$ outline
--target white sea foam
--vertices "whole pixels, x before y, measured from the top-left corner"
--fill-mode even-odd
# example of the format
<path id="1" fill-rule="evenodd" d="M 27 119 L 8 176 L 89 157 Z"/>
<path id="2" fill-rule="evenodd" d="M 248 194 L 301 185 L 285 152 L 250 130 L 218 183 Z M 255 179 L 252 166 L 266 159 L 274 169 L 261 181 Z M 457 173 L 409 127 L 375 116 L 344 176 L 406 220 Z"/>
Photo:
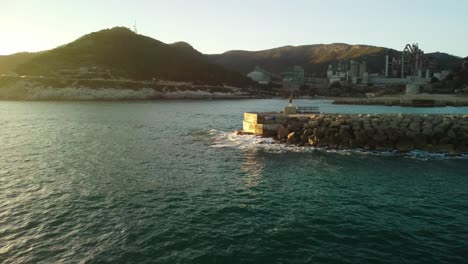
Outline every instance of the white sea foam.
<path id="1" fill-rule="evenodd" d="M 468 159 L 468 155 L 459 155 L 453 156 L 441 153 L 432 153 L 424 151 L 417 151 L 419 150 L 404 153 L 397 151 L 370 151 L 362 149 L 343 150 L 319 148 L 307 146 L 303 147 L 278 143 L 277 143 L 271 138 L 265 138 L 253 135 L 242 135 L 235 132 L 229 132 L 213 130 L 210 130 L 209 134 L 213 136 L 213 148 L 231 148 L 244 149 L 257 148 L 269 153 L 283 153 L 294 152 L 299 153 L 303 152 L 306 153 L 315 152 L 334 153 L 342 155 L 362 155 L 385 156 L 398 156 L 422 160 L 435 160 L 458 159 Z"/>

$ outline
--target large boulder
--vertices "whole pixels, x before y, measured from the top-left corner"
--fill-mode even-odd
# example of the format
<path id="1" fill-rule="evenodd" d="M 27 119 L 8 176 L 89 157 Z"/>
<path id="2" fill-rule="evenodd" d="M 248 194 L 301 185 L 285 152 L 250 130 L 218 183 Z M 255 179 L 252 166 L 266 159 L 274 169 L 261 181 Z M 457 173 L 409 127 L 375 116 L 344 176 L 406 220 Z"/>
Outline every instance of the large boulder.
<path id="1" fill-rule="evenodd" d="M 378 133 L 377 133 L 373 136 L 373 140 L 377 142 L 377 143 L 381 143 L 385 142 L 388 138 L 387 137 L 384 133 L 383 131 L 378 131 Z"/>
<path id="2" fill-rule="evenodd" d="M 351 126 L 349 125 L 343 125 L 340 127 L 339 134 L 341 137 L 350 140 L 348 139 L 352 138 Z"/>
<path id="3" fill-rule="evenodd" d="M 419 123 L 418 122 L 414 122 L 414 121 L 409 125 L 408 129 L 415 132 L 419 132 L 421 131 L 421 127 Z"/>
<path id="4" fill-rule="evenodd" d="M 449 138 L 456 139 L 457 137 L 457 136 L 453 129 L 449 129 L 447 133 L 447 135 Z"/>
<path id="5" fill-rule="evenodd" d="M 412 140 L 406 137 L 402 137 L 404 138 L 400 138 L 396 144 L 396 148 L 400 151 L 404 152 L 408 152 L 414 150 L 414 144 Z"/>
<path id="6" fill-rule="evenodd" d="M 307 129 L 304 129 L 303 133 L 302 133 L 299 145 L 302 146 L 303 146 L 307 143 L 308 143 L 310 135 L 311 136 L 313 132 L 314 131 L 310 128 L 305 128 Z"/>
<path id="7" fill-rule="evenodd" d="M 315 120 L 312 120 L 308 122 L 308 126 L 311 128 L 317 128 L 319 125 L 319 121 Z"/>
<path id="8" fill-rule="evenodd" d="M 319 140 L 315 135 L 311 135 L 310 137 L 309 135 L 308 141 L 309 145 L 314 146 L 314 147 L 318 145 L 319 141 Z"/>
<path id="9" fill-rule="evenodd" d="M 301 135 L 296 132 L 292 132 L 288 134 L 287 139 L 287 143 L 294 145 L 300 144 L 301 140 Z"/>
<path id="10" fill-rule="evenodd" d="M 280 127 L 279 125 L 278 132 L 278 138 L 279 140 L 284 139 L 288 136 L 289 132 L 289 129 L 287 125 L 285 126 L 286 125 L 281 125 Z"/>
<path id="11" fill-rule="evenodd" d="M 432 126 L 424 126 L 423 131 L 422 129 L 422 133 L 426 136 L 430 137 L 433 136 L 434 133 L 433 132 Z"/>
<path id="12" fill-rule="evenodd" d="M 303 127 L 303 122 L 302 122 L 297 118 L 291 118 L 287 121 L 288 129 L 289 127 L 289 132 L 296 132 L 300 131 Z"/>
<path id="13" fill-rule="evenodd" d="M 451 144 L 442 144 L 435 147 L 436 151 L 439 152 L 451 154 L 455 154 L 455 147 Z"/>
<path id="14" fill-rule="evenodd" d="M 339 128 L 341 127 L 342 123 L 339 121 L 334 121 L 332 122 L 331 122 L 329 126 L 332 128 L 340 129 Z"/>

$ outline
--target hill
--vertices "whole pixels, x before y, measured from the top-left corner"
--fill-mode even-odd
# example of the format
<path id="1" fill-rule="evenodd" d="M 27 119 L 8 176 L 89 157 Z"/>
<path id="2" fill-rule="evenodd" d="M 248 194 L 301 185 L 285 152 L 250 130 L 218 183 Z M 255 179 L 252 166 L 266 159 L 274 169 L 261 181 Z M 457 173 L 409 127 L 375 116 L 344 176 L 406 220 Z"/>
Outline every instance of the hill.
<path id="1" fill-rule="evenodd" d="M 468 57 L 464 58 L 462 64 L 459 64 L 458 70 L 448 75 L 446 79 L 441 81 L 434 80 L 433 85 L 433 92 L 442 93 L 448 93 L 459 92 L 466 94 L 468 93 Z"/>
<path id="2" fill-rule="evenodd" d="M 206 55 L 211 62 L 224 66 L 229 69 L 239 71 L 245 74 L 253 70 L 255 66 L 259 66 L 268 71 L 278 74 L 290 67 L 296 65 L 303 67 L 306 72 L 314 74 L 317 76 L 325 76 L 328 65 L 336 63 L 343 60 L 356 60 L 367 61 L 367 68 L 370 73 L 383 73 L 385 65 L 385 57 L 387 54 L 400 55 L 401 52 L 391 49 L 366 45 L 352 45 L 341 43 L 335 43 L 333 44 L 322 44 L 298 46 L 288 46 L 260 51 L 229 51 L 222 54 L 214 55 Z M 455 67 L 453 66 L 461 64 L 461 58 L 442 53 L 427 54 L 436 58 L 438 64 L 442 69 Z"/>
<path id="3" fill-rule="evenodd" d="M 426 55 L 431 57 L 436 61 L 438 66 L 441 70 L 446 69 L 447 69 L 454 71 L 458 71 L 461 66 L 463 62 L 463 60 L 461 57 L 455 56 L 445 53 L 440 52 L 437 52 L 433 53 L 427 53 Z"/>
<path id="4" fill-rule="evenodd" d="M 16 68 L 16 72 L 21 75 L 64 77 L 82 77 L 123 78 L 137 80 L 150 80 L 155 79 L 177 81 L 184 81 L 207 84 L 227 84 L 239 86 L 244 86 L 250 84 L 250 80 L 238 72 L 227 70 L 221 66 L 210 63 L 204 56 L 187 43 L 177 43 L 169 45 L 149 37 L 137 34 L 126 28 L 118 27 L 110 29 L 106 29 L 86 35 L 73 42 L 42 53 L 23 63 Z"/>
<path id="5" fill-rule="evenodd" d="M 22 64 L 30 60 L 39 54 L 37 53 L 33 53 L 21 52 L 23 53 L 18 53 L 10 55 L 6 55 L 0 56 L 0 74 L 8 74 L 14 72 L 14 71 L 18 65 Z"/>

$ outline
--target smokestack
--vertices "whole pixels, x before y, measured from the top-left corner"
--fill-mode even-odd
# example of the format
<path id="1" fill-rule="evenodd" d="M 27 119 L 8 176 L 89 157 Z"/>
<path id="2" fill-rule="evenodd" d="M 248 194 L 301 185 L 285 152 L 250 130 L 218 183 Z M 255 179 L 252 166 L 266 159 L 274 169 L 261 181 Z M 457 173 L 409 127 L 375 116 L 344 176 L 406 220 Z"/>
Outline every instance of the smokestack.
<path id="1" fill-rule="evenodd" d="M 386 59 L 385 70 L 385 77 L 387 77 L 388 79 L 389 75 L 389 55 L 386 55 Z"/>
<path id="2" fill-rule="evenodd" d="M 401 78 L 405 78 L 404 73 L 405 69 L 404 60 L 404 55 L 402 56 L 401 69 Z"/>

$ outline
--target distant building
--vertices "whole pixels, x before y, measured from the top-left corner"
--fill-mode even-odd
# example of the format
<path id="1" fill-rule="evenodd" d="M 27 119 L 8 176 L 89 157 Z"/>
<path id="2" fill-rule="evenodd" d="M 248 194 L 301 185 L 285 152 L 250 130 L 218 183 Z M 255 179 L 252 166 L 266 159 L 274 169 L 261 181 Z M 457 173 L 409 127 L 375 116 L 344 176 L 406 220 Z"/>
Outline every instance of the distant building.
<path id="1" fill-rule="evenodd" d="M 385 78 L 370 79 L 369 82 L 376 84 L 402 84 L 406 85 L 406 92 L 409 93 L 430 92 L 433 87 L 429 84 L 434 73 L 435 64 L 432 59 L 424 54 L 424 51 L 419 48 L 418 44 L 407 44 L 403 50 L 400 57 L 398 57 L 387 55 L 385 63 Z M 441 73 L 439 77 L 444 78 L 443 74 Z"/>
<path id="2" fill-rule="evenodd" d="M 261 69 L 260 67 L 256 66 L 254 71 L 251 72 L 246 76 L 253 80 L 261 84 L 267 84 L 271 82 L 272 78 L 271 74 Z"/>
<path id="3" fill-rule="evenodd" d="M 305 72 L 303 68 L 299 66 L 294 66 L 285 72 L 281 73 L 281 77 L 283 82 L 283 88 L 292 89 L 298 89 L 303 85 L 305 84 Z"/>
<path id="4" fill-rule="evenodd" d="M 368 79 L 367 66 L 366 62 L 360 62 L 352 60 L 350 61 L 343 61 L 334 66 L 330 64 L 327 72 L 327 76 L 330 85 L 337 82 L 343 85 L 348 84 L 366 84 Z"/>
<path id="5" fill-rule="evenodd" d="M 305 78 L 305 72 L 303 68 L 299 66 L 295 66 L 290 68 L 284 72 L 281 73 L 281 77 L 283 80 L 283 82 L 289 83 L 300 86 L 304 84 Z"/>
<path id="6" fill-rule="evenodd" d="M 326 88 L 328 84 L 328 82 L 327 78 L 319 78 L 312 75 L 306 75 L 305 77 L 304 84 L 310 87 L 319 88 Z"/>
<path id="7" fill-rule="evenodd" d="M 413 93 L 416 91 L 430 91 L 429 84 L 433 73 L 434 65 L 431 58 L 425 56 L 423 51 L 415 44 L 411 45 L 407 44 L 404 49 L 400 58 L 387 55 L 385 59 L 385 75 L 373 74 L 368 74 L 366 62 L 360 62 L 352 60 L 339 62 L 338 65 L 330 65 L 327 72 L 327 76 L 329 85 L 337 82 L 343 85 L 372 85 L 383 86 L 412 85 L 408 90 Z M 445 78 L 447 73 L 443 72 L 435 77 Z"/>
<path id="8" fill-rule="evenodd" d="M 408 76 L 415 76 L 428 78 L 432 77 L 430 76 L 434 71 L 434 63 L 432 59 L 424 54 L 424 51 L 419 48 L 418 44 L 407 44 L 402 52 L 401 56 L 399 57 L 388 55 L 386 56 L 385 73 L 385 77 L 390 78 L 404 78 Z"/>

